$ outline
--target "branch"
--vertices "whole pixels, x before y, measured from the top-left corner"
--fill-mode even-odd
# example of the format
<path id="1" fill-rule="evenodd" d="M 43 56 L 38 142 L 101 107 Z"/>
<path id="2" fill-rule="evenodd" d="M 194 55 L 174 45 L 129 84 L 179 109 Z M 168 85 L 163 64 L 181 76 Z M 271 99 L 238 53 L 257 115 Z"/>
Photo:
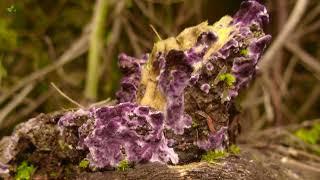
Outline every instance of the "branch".
<path id="1" fill-rule="evenodd" d="M 0 125 L 1 127 L 2 123 L 9 113 L 19 105 L 23 100 L 30 92 L 34 87 L 34 84 L 30 84 L 27 86 L 17 95 L 15 97 L 11 102 L 0 111 Z"/>
<path id="2" fill-rule="evenodd" d="M 304 19 L 304 22 L 302 22 L 302 25 L 305 25 L 311 22 L 312 21 L 319 15 L 320 11 L 320 4 L 316 4 L 318 5 L 310 11 L 306 16 Z"/>
<path id="3" fill-rule="evenodd" d="M 103 62 L 99 71 L 99 80 L 104 73 L 107 75 L 110 74 L 111 64 L 112 58 L 114 55 L 115 50 L 122 31 L 122 22 L 117 20 L 113 22 L 110 34 L 110 36 L 108 39 L 106 46 L 106 51 L 107 52 L 103 53 Z M 115 17 L 120 18 L 122 17 L 122 13 L 125 7 L 125 1 L 119 1 L 115 6 L 115 11 L 112 15 Z"/>
<path id="4" fill-rule="evenodd" d="M 157 26 L 162 29 L 165 33 L 167 35 L 171 34 L 170 33 L 167 29 L 163 27 L 163 23 L 161 22 L 159 18 L 157 18 L 153 11 L 147 8 L 142 1 L 137 0 L 133 1 L 136 3 L 137 7 L 141 10 L 142 14 L 148 18 L 151 22 L 153 24 Z"/>
<path id="5" fill-rule="evenodd" d="M 307 65 L 308 69 L 309 69 L 319 77 L 320 73 L 320 64 L 316 59 L 306 52 L 298 45 L 294 43 L 290 42 L 289 42 L 285 44 L 286 48 L 292 52 L 295 55 L 306 65 Z"/>
<path id="6" fill-rule="evenodd" d="M 309 34 L 312 33 L 316 32 L 319 28 L 320 30 L 320 21 L 318 21 L 314 23 L 309 26 L 302 28 L 303 29 L 296 34 L 297 38 L 300 38 Z"/>
<path id="7" fill-rule="evenodd" d="M 126 19 L 122 18 L 122 22 L 126 28 L 125 29 L 131 45 L 133 49 L 136 56 L 141 56 L 142 54 L 142 50 L 139 44 L 138 43 L 138 39 L 139 39 L 135 33 L 134 32 L 131 26 L 127 21 Z"/>
<path id="8" fill-rule="evenodd" d="M 84 106 L 83 106 L 68 96 L 63 92 L 52 82 L 51 81 L 51 86 L 62 96 L 75 105 L 80 108 L 84 108 Z"/>
<path id="9" fill-rule="evenodd" d="M 298 117 L 303 117 L 313 105 L 317 102 L 318 98 L 320 95 L 320 86 L 318 85 L 316 85 L 312 90 L 310 93 L 310 95 L 306 97 L 306 101 L 302 104 L 300 109 L 299 110 L 296 115 Z"/>
<path id="10" fill-rule="evenodd" d="M 1 104 L 7 99 L 20 89 L 33 82 L 41 79 L 49 73 L 56 70 L 57 69 L 70 62 L 83 54 L 87 51 L 88 46 L 87 44 L 88 40 L 86 30 L 85 33 L 75 42 L 74 43 L 56 62 L 40 70 L 35 72 L 28 76 L 20 80 L 17 84 L 13 86 L 9 92 L 0 97 L 0 104 Z"/>
<path id="11" fill-rule="evenodd" d="M 272 60 L 274 56 L 283 45 L 294 30 L 294 29 L 299 22 L 303 15 L 307 7 L 309 0 L 298 0 L 298 1 L 295 6 L 293 11 L 290 16 L 288 21 L 285 25 L 283 29 L 278 35 L 271 46 L 262 58 L 260 64 L 261 69 L 262 71 L 266 71 L 270 65 Z"/>
<path id="12" fill-rule="evenodd" d="M 287 66 L 285 71 L 283 75 L 283 81 L 280 86 L 281 94 L 286 96 L 287 94 L 288 96 L 288 86 L 294 72 L 294 69 L 297 64 L 298 59 L 296 58 L 298 57 L 294 56 L 289 60 L 289 64 Z"/>
<path id="13" fill-rule="evenodd" d="M 104 35 L 104 26 L 107 15 L 108 9 L 108 1 L 106 0 L 97 0 L 94 17 L 93 18 L 92 31 L 90 37 L 90 46 L 87 65 L 87 75 L 86 79 L 85 96 L 89 99 L 96 99 L 97 95 L 99 75 L 98 71 L 100 62 L 99 61 L 101 57 L 101 52 L 103 45 L 103 40 L 102 36 Z"/>
<path id="14" fill-rule="evenodd" d="M 7 128 L 11 127 L 11 126 L 24 120 L 32 113 L 49 98 L 51 97 L 54 91 L 52 90 L 54 89 L 51 89 L 45 93 L 43 93 L 36 98 L 32 104 L 29 104 L 20 111 L 19 112 L 15 112 L 15 114 L 7 118 L 1 125 L 1 130 L 5 130 Z"/>

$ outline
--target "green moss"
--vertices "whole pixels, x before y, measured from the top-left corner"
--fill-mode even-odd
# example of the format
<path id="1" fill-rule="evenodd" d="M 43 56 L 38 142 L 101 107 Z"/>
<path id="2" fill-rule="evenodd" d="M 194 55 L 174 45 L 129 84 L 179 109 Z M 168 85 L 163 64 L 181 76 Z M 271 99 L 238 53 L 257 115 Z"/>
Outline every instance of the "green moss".
<path id="1" fill-rule="evenodd" d="M 120 161 L 117 167 L 117 170 L 120 171 L 125 171 L 129 169 L 130 167 L 130 165 L 128 161 L 127 160 L 123 160 L 121 161 Z"/>
<path id="2" fill-rule="evenodd" d="M 303 141 L 308 144 L 312 145 L 313 148 L 309 150 L 320 156 L 320 145 L 319 147 L 320 139 L 320 123 L 316 123 L 311 129 L 300 129 L 295 132 L 294 131 L 295 136 L 296 136 Z"/>
<path id="3" fill-rule="evenodd" d="M 15 177 L 16 180 L 30 180 L 32 175 L 35 172 L 36 168 L 32 165 L 27 163 L 29 162 L 26 161 L 24 161 L 18 166 L 17 171 Z"/>
<path id="4" fill-rule="evenodd" d="M 16 11 L 16 7 L 13 5 L 11 5 L 11 6 L 7 8 L 7 11 L 10 13 L 15 13 Z"/>
<path id="5" fill-rule="evenodd" d="M 226 152 L 222 150 L 212 150 L 214 151 L 209 151 L 205 154 L 202 156 L 201 160 L 210 163 L 214 162 L 220 159 L 228 156 L 229 154 Z"/>
<path id="6" fill-rule="evenodd" d="M 226 73 L 224 74 L 219 75 L 219 79 L 220 81 L 224 81 L 228 86 L 233 86 L 233 85 L 236 81 L 235 75 L 234 77 L 233 75 L 229 73 Z"/>
<path id="7" fill-rule="evenodd" d="M 237 153 L 238 155 L 241 151 L 239 146 L 238 148 L 238 146 L 233 144 L 233 146 L 232 144 L 229 148 L 229 152 L 236 155 Z"/>
<path id="8" fill-rule="evenodd" d="M 254 37 L 261 37 L 263 33 L 260 31 L 253 31 Z"/>
<path id="9" fill-rule="evenodd" d="M 84 169 L 88 167 L 90 163 L 87 159 L 83 159 L 79 164 L 79 167 Z"/>
<path id="10" fill-rule="evenodd" d="M 247 56 L 249 54 L 249 50 L 247 49 L 241 49 L 240 51 L 240 55 Z"/>
<path id="11" fill-rule="evenodd" d="M 320 142 L 320 123 L 317 123 L 310 129 L 309 130 L 305 129 L 301 129 L 297 130 L 294 134 L 300 139 L 304 141 L 306 143 L 314 145 Z"/>

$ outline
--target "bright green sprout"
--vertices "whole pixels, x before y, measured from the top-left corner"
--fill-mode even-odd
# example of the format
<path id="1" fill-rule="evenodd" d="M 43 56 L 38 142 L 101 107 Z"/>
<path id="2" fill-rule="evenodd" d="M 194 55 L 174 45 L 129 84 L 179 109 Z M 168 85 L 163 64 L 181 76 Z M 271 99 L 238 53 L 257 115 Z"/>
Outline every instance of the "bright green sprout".
<path id="1" fill-rule="evenodd" d="M 243 49 L 241 50 L 240 51 L 240 55 L 247 56 L 249 54 L 249 50 L 247 49 Z"/>
<path id="2" fill-rule="evenodd" d="M 205 162 L 211 163 L 216 161 L 229 155 L 228 154 L 228 153 L 222 150 L 212 150 L 214 151 L 209 151 L 205 154 L 203 155 L 201 159 L 203 161 L 207 161 Z"/>
<path id="3" fill-rule="evenodd" d="M 11 6 L 7 8 L 7 11 L 10 13 L 15 13 L 16 11 L 16 7 L 13 5 L 11 5 Z"/>
<path id="4" fill-rule="evenodd" d="M 234 77 L 233 75 L 229 73 L 227 73 L 219 75 L 219 79 L 220 81 L 224 81 L 228 86 L 232 86 L 236 81 L 235 75 Z"/>
<path id="5" fill-rule="evenodd" d="M 309 130 L 305 129 L 300 129 L 295 132 L 295 134 L 298 138 L 302 140 L 306 143 L 314 145 L 320 142 L 320 123 L 317 123 L 310 129 Z"/>
<path id="6" fill-rule="evenodd" d="M 24 161 L 18 166 L 17 171 L 15 176 L 15 180 L 30 180 L 33 173 L 35 172 L 36 168 L 32 165 L 31 164 L 29 165 L 27 161 Z"/>
<path id="7" fill-rule="evenodd" d="M 120 171 L 125 171 L 130 168 L 130 165 L 128 161 L 127 160 L 124 160 L 120 161 L 117 167 L 117 170 Z"/>
<path id="8" fill-rule="evenodd" d="M 83 160 L 79 163 L 79 167 L 84 169 L 88 167 L 90 163 L 88 160 L 85 159 Z"/>
<path id="9" fill-rule="evenodd" d="M 241 152 L 240 148 L 236 145 L 232 144 L 234 145 L 232 145 L 229 147 L 229 151 L 233 154 L 235 154 L 235 155 L 240 153 Z"/>

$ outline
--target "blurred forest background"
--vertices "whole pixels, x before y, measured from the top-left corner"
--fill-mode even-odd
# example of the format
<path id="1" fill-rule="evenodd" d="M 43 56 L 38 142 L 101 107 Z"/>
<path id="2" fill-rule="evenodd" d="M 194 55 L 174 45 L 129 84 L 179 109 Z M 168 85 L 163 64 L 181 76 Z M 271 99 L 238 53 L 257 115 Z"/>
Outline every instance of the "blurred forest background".
<path id="1" fill-rule="evenodd" d="M 8 134 L 17 123 L 24 121 L 41 113 L 47 113 L 59 110 L 78 107 L 69 101 L 50 84 L 52 82 L 65 94 L 83 106 L 89 106 L 93 103 L 113 98 L 118 87 L 121 74 L 117 66 L 117 57 L 119 53 L 124 52 L 132 56 L 141 56 L 145 53 L 151 51 L 154 42 L 158 40 L 155 29 L 163 39 L 177 34 L 185 28 L 207 20 L 212 24 L 226 14 L 233 15 L 240 6 L 241 0 L 104 0 L 58 0 L 54 1 L 44 0 L 0 0 L 0 136 Z M 270 15 L 270 23 L 266 31 L 273 35 L 273 43 L 277 39 L 279 34 L 284 35 L 282 39 L 276 42 L 275 48 L 267 49 L 269 57 L 263 59 L 264 63 L 259 74 L 248 90 L 241 95 L 237 100 L 241 106 L 242 112 L 240 119 L 244 132 L 258 131 L 264 128 L 299 123 L 320 117 L 320 10 L 320 0 L 310 0 L 306 6 L 306 0 L 264 0 Z M 285 26 L 287 22 L 291 22 L 291 29 Z"/>

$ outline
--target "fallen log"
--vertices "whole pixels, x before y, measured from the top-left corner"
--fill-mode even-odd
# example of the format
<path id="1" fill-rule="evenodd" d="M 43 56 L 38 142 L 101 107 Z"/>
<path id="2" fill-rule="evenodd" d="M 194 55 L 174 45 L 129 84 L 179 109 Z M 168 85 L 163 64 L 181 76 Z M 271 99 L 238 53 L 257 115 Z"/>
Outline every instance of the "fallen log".
<path id="1" fill-rule="evenodd" d="M 239 132 L 239 126 L 236 116 L 238 112 L 236 107 L 235 100 L 240 90 L 244 89 L 255 76 L 258 62 L 271 37 L 263 32 L 263 28 L 268 22 L 268 15 L 264 6 L 253 0 L 242 2 L 241 8 L 234 17 L 226 16 L 219 21 L 211 25 L 206 22 L 186 29 L 177 36 L 156 43 L 151 53 L 139 58 L 130 57 L 124 54 L 119 55 L 119 64 L 124 74 L 120 89 L 117 93 L 117 104 L 86 108 L 39 116 L 19 125 L 11 137 L 2 138 L 0 149 L 1 174 L 16 173 L 20 163 L 27 161 L 38 166 L 38 174 L 47 174 L 53 172 L 67 177 L 68 171 L 76 173 L 80 170 L 77 165 L 82 162 L 88 162 L 85 168 L 89 171 L 100 171 L 113 170 L 125 162 L 129 166 L 156 162 L 173 165 L 199 161 L 205 152 L 216 151 L 225 151 L 234 141 Z M 27 167 L 27 163 L 22 164 Z"/>

